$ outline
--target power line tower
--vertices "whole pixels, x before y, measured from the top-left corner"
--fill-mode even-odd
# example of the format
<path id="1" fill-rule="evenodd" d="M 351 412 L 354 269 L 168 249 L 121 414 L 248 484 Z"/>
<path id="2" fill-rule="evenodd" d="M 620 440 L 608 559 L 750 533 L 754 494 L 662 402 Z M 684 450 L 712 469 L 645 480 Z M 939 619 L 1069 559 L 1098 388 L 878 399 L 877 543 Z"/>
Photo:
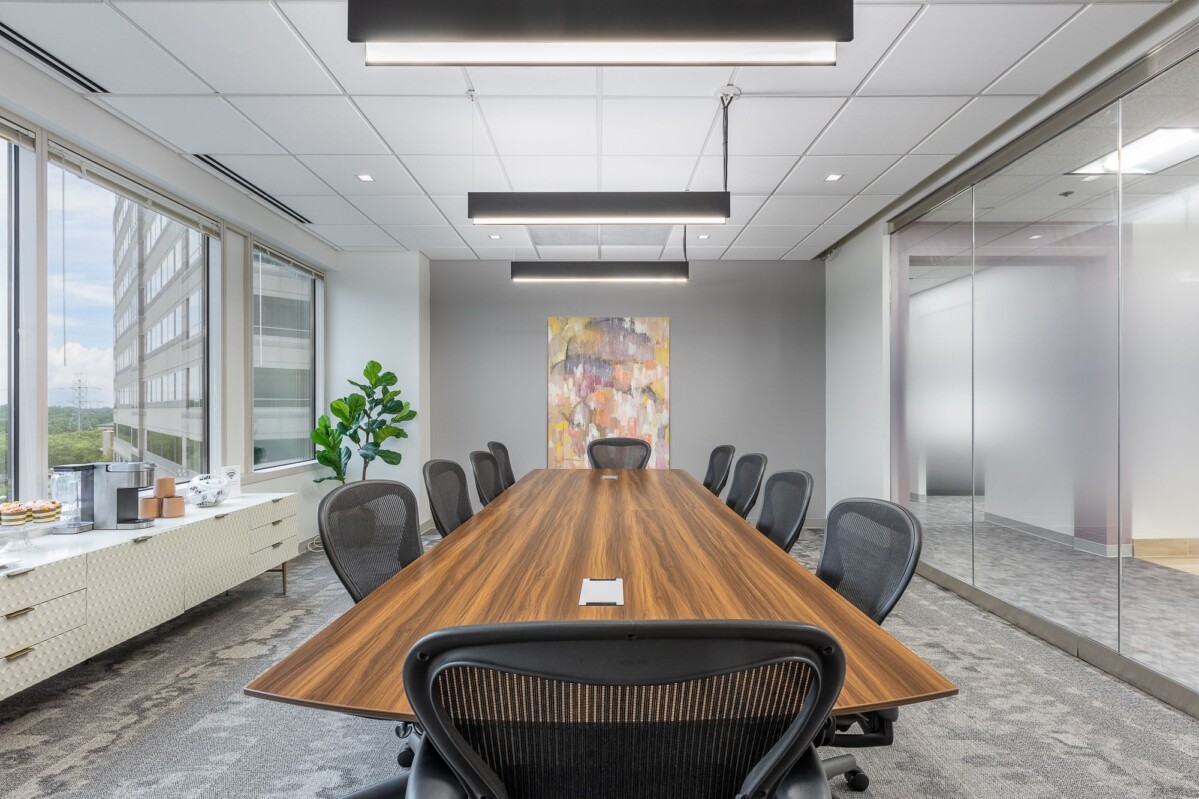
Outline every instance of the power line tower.
<path id="1" fill-rule="evenodd" d="M 93 428 L 93 416 L 91 411 L 99 403 L 91 399 L 92 393 L 98 391 L 98 388 L 86 385 L 82 374 L 77 374 L 74 382 L 71 387 L 71 404 L 74 427 L 77 431 L 89 430 Z"/>

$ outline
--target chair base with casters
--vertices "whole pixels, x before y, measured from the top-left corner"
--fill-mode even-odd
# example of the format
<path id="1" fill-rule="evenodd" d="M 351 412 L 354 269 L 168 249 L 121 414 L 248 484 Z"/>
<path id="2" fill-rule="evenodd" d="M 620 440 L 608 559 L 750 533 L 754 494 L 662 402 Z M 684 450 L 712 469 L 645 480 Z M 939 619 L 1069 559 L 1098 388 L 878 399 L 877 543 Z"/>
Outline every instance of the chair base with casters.
<path id="1" fill-rule="evenodd" d="M 411 771 L 359 790 L 343 798 L 345 799 L 402 799 L 408 795 Z M 404 769 L 413 767 L 423 743 L 424 734 L 419 725 L 406 722 L 402 722 L 395 727 L 396 736 L 405 742 L 405 746 L 397 757 L 397 764 Z"/>
<path id="2" fill-rule="evenodd" d="M 898 718 L 898 709 L 892 708 L 882 710 L 832 718 L 825 731 L 824 738 L 820 745 L 841 748 L 858 748 L 890 746 L 894 739 L 894 724 Z M 859 766 L 856 757 L 851 754 L 842 754 L 822 760 L 822 766 L 827 780 L 844 775 L 848 787 L 855 792 L 865 791 L 871 782 L 868 776 Z M 860 728 L 861 733 L 848 733 L 855 724 Z"/>

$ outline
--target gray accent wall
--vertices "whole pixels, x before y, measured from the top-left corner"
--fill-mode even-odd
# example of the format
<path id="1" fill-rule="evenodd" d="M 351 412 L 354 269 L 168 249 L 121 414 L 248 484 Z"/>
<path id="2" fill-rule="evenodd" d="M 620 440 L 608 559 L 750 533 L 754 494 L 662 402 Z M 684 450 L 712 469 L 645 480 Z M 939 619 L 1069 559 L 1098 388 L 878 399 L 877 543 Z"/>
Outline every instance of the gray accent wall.
<path id="1" fill-rule="evenodd" d="M 547 319 L 551 316 L 668 316 L 671 320 L 671 467 L 686 469 L 701 480 L 713 445 L 731 442 L 740 454 L 757 451 L 769 456 L 768 472 L 786 468 L 803 468 L 817 480 L 808 521 L 819 524 L 824 517 L 825 403 L 824 265 L 818 262 L 692 262 L 690 282 L 684 285 L 512 284 L 508 262 L 433 261 L 430 266 L 432 457 L 458 460 L 469 473 L 468 452 L 485 448 L 487 440 L 502 440 L 509 448 L 517 475 L 547 465 Z"/>

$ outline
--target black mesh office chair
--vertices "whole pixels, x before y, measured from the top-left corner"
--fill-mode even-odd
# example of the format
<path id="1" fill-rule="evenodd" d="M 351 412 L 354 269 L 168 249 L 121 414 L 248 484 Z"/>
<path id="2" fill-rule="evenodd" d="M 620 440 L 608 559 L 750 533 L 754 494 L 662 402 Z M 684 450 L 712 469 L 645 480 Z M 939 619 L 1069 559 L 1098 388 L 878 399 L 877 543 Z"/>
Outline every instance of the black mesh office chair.
<path id="1" fill-rule="evenodd" d="M 487 443 L 488 451 L 495 456 L 499 464 L 500 474 L 502 484 L 504 489 L 511 487 L 516 481 L 507 447 L 503 443 L 495 441 L 491 441 Z"/>
<path id="2" fill-rule="evenodd" d="M 473 516 L 465 474 L 458 464 L 449 460 L 431 460 L 423 466 L 423 475 L 429 499 L 432 517 L 439 534 L 444 538 Z"/>
<path id="3" fill-rule="evenodd" d="M 404 687 L 432 745 L 420 747 L 407 794 L 414 799 L 473 797 L 533 799 L 663 797 L 694 799 L 735 799 L 739 797 L 830 797 L 828 782 L 811 746 L 839 694 L 844 674 L 844 657 L 836 640 L 820 628 L 800 624 L 729 621 L 526 623 L 442 630 L 425 637 L 411 649 L 404 667 Z"/>
<path id="4" fill-rule="evenodd" d="M 758 453 L 752 453 L 743 456 L 737 460 L 728 494 L 725 503 L 744 519 L 749 513 L 757 502 L 767 464 L 766 455 Z"/>
<path id="5" fill-rule="evenodd" d="M 640 439 L 615 437 L 592 440 L 587 447 L 588 458 L 594 469 L 646 469 L 651 456 L 651 445 L 645 441 Z"/>
<path id="6" fill-rule="evenodd" d="M 840 501 L 828 513 L 823 546 L 816 572 L 817 576 L 877 623 L 881 625 L 903 594 L 912 579 L 922 549 L 922 529 L 919 520 L 906 509 L 892 502 L 868 498 L 854 498 Z M 835 747 L 852 748 L 890 745 L 893 741 L 893 726 L 898 718 L 898 710 L 893 708 L 868 713 L 836 717 L 836 732 L 826 743 Z M 862 792 L 869 784 L 869 777 L 859 769 L 854 755 L 839 755 L 823 762 L 828 777 L 844 774 L 851 789 Z M 855 724 L 861 733 L 848 733 Z"/>
<path id="7" fill-rule="evenodd" d="M 766 482 L 763 492 L 763 506 L 756 528 L 786 552 L 790 553 L 802 530 L 813 491 L 813 479 L 810 473 L 800 470 L 785 470 L 773 474 Z"/>
<path id="8" fill-rule="evenodd" d="M 504 489 L 502 482 L 499 462 L 495 456 L 489 452 L 479 451 L 472 451 L 469 456 L 475 481 L 477 493 L 482 506 L 485 506 L 498 497 Z"/>
<path id="9" fill-rule="evenodd" d="M 731 445 L 719 445 L 713 449 L 710 455 L 707 470 L 702 485 L 717 496 L 721 495 L 728 478 L 736 449 Z"/>
<path id="10" fill-rule="evenodd" d="M 318 507 L 318 529 L 325 553 L 335 572 L 356 604 L 422 554 L 416 497 L 404 483 L 387 480 L 372 480 L 342 485 L 323 497 Z"/>

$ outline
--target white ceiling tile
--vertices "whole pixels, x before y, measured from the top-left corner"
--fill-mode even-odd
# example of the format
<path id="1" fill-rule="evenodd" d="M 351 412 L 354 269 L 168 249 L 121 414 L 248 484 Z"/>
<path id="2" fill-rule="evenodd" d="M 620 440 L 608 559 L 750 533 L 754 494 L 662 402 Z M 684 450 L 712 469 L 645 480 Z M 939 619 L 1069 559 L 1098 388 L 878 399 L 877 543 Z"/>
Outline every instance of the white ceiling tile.
<path id="1" fill-rule="evenodd" d="M 740 195 L 734 193 L 731 199 L 731 215 L 727 224 L 742 226 L 748 223 L 768 198 L 766 196 Z"/>
<path id="2" fill-rule="evenodd" d="M 556 96 L 585 95 L 595 96 L 597 89 L 598 72 L 596 67 L 550 67 L 500 66 L 496 67 L 468 67 L 467 73 L 474 88 L 480 97 L 503 95 L 513 96 L 546 95 Z"/>
<path id="3" fill-rule="evenodd" d="M 850 100 L 845 109 L 811 149 L 811 154 L 821 155 L 854 154 L 903 154 L 907 152 L 966 103 L 969 97 L 858 97 Z"/>
<path id="4" fill-rule="evenodd" d="M 686 226 L 686 232 L 688 248 L 697 247 L 725 247 L 731 244 L 743 230 L 743 225 L 727 224 L 723 225 Z M 672 245 L 681 245 L 683 226 L 677 226 L 672 232 L 668 242 Z"/>
<path id="5" fill-rule="evenodd" d="M 394 156 L 386 155 L 305 155 L 298 159 L 340 194 L 346 196 L 384 195 L 388 196 L 424 194 L 422 190 Z M 373 181 L 360 181 L 357 175 L 370 175 Z"/>
<path id="6" fill-rule="evenodd" d="M 436 95 L 464 95 L 468 86 L 459 67 L 429 67 L 365 66 L 365 44 L 348 42 L 346 35 L 346 3 L 342 0 L 331 2 L 283 2 L 279 4 L 284 13 L 346 91 L 351 94 Z"/>
<path id="7" fill-rule="evenodd" d="M 541 246 L 537 248 L 540 260 L 547 260 L 551 261 L 560 260 L 599 260 L 599 247 L 588 245 L 571 245 L 569 246 Z"/>
<path id="8" fill-rule="evenodd" d="M 718 113 L 719 105 L 714 99 L 686 98 L 635 98 L 631 99 L 606 99 L 602 101 L 602 155 L 688 155 L 699 156 Z"/>
<path id="9" fill-rule="evenodd" d="M 477 260 L 475 253 L 468 247 L 430 247 L 420 248 L 420 251 L 431 261 L 468 260 Z"/>
<path id="10" fill-rule="evenodd" d="M 468 205 L 467 196 L 433 196 L 432 199 L 453 226 L 471 226 L 472 222 L 467 216 Z"/>
<path id="11" fill-rule="evenodd" d="M 410 154 L 431 155 L 483 155 L 492 152 L 482 125 L 477 118 L 472 122 L 472 103 L 467 97 L 406 97 L 360 96 L 354 98 L 359 107 L 396 153 L 402 156 Z"/>
<path id="12" fill-rule="evenodd" d="M 267 193 L 274 195 L 331 195 L 337 193 L 298 160 L 290 156 L 248 156 L 226 155 L 217 159 L 220 163 Z"/>
<path id="13" fill-rule="evenodd" d="M 493 137 L 498 152 L 502 155 L 597 155 L 596 101 L 587 99 L 523 99 L 491 98 L 477 101 Z"/>
<path id="14" fill-rule="evenodd" d="M 364 225 L 370 222 L 367 218 L 346 200 L 339 196 L 293 196 L 283 195 L 276 198 L 317 225 Z"/>
<path id="15" fill-rule="evenodd" d="M 1023 3 L 1019 4 L 946 4 L 928 6 L 864 85 L 861 93 L 873 95 L 975 94 L 982 90 L 1083 6 L 1052 3 Z"/>
<path id="16" fill-rule="evenodd" d="M 527 229 L 523 226 L 476 225 L 465 224 L 456 226 L 459 234 L 467 244 L 474 248 L 506 249 L 517 248 L 531 248 L 532 244 Z M 492 239 L 496 235 L 499 239 Z"/>
<path id="17" fill-rule="evenodd" d="M 728 172 L 730 190 L 735 194 L 770 195 L 798 160 L 795 156 L 730 156 Z M 694 191 L 719 191 L 723 185 L 723 160 L 717 156 L 704 156 L 701 161 L 689 188 Z"/>
<path id="18" fill-rule="evenodd" d="M 796 245 L 809 234 L 816 229 L 816 226 L 771 226 L 754 224 L 744 228 L 741 234 L 734 243 L 734 248 L 751 247 L 782 247 L 789 250 Z"/>
<path id="19" fill-rule="evenodd" d="M 698 162 L 695 156 L 606 156 L 600 159 L 602 189 L 606 191 L 684 191 Z"/>
<path id="20" fill-rule="evenodd" d="M 829 218 L 827 223 L 831 225 L 860 225 L 899 197 L 892 195 L 859 195 L 854 197 L 844 206 Z"/>
<path id="21" fill-rule="evenodd" d="M 822 225 L 800 243 L 802 247 L 817 247 L 821 250 L 828 248 L 851 234 L 857 229 L 857 225 Z"/>
<path id="22" fill-rule="evenodd" d="M 729 151 L 731 155 L 750 155 L 757 156 L 802 154 L 843 104 L 844 100 L 838 97 L 775 98 L 742 96 L 731 103 L 729 117 Z M 706 155 L 719 155 L 724 147 L 719 131 L 709 139 Z"/>
<path id="23" fill-rule="evenodd" d="M 323 96 L 230 97 L 231 102 L 292 154 L 384 154 L 388 152 L 387 147 L 372 130 L 352 104 L 345 97 Z"/>
<path id="24" fill-rule="evenodd" d="M 359 196 L 350 198 L 350 202 L 373 222 L 382 225 L 444 225 L 446 220 L 438 207 L 425 196 Z"/>
<path id="25" fill-rule="evenodd" d="M 337 88 L 273 4 L 265 2 L 193 2 L 189 0 L 174 0 L 170 2 L 118 2 L 117 8 L 221 93 L 329 94 L 337 92 Z"/>
<path id="26" fill-rule="evenodd" d="M 864 191 L 865 194 L 899 195 L 909 190 L 951 160 L 954 156 L 945 154 L 935 155 L 909 155 L 903 158 Z"/>
<path id="27" fill-rule="evenodd" d="M 727 248 L 723 246 L 688 246 L 687 258 L 690 262 L 719 260 Z M 672 245 L 665 248 L 661 256 L 661 260 L 683 260 L 684 255 L 681 246 Z"/>
<path id="28" fill-rule="evenodd" d="M 423 226 L 403 225 L 389 225 L 383 227 L 390 235 L 409 249 L 415 249 L 457 247 L 464 246 L 464 242 L 454 227 L 447 224 Z"/>
<path id="29" fill-rule="evenodd" d="M 593 156 L 502 156 L 502 161 L 514 191 L 548 192 L 565 191 L 596 191 L 598 183 L 598 159 Z"/>
<path id="30" fill-rule="evenodd" d="M 656 67 L 606 67 L 602 68 L 603 93 L 607 96 L 715 97 L 721 88 L 729 84 L 733 71 L 730 67 Z"/>
<path id="31" fill-rule="evenodd" d="M 0 21 L 62 60 L 112 93 L 167 94 L 210 93 L 210 88 L 138 30 L 111 7 L 100 3 L 26 2 L 1 2 Z"/>
<path id="32" fill-rule="evenodd" d="M 501 246 L 474 246 L 473 249 L 480 259 L 485 260 L 507 261 L 518 260 L 538 260 L 537 250 L 530 246 L 505 247 Z"/>
<path id="33" fill-rule="evenodd" d="M 737 77 L 737 84 L 744 92 L 772 94 L 847 95 L 855 90 L 912 18 L 920 7 L 919 3 L 887 5 L 856 5 L 854 11 L 854 41 L 837 45 L 837 64 L 832 66 L 766 67 L 741 67 Z"/>
<path id="34" fill-rule="evenodd" d="M 1041 94 L 1056 85 L 1167 6 L 1165 3 L 1139 2 L 1091 5 L 1078 15 L 1004 75 L 989 89 L 987 93 L 1011 94 Z"/>
<path id="35" fill-rule="evenodd" d="M 134 97 L 102 96 L 100 100 L 186 153 L 213 154 L 282 154 L 282 149 L 242 116 L 221 98 L 213 97 Z"/>
<path id="36" fill-rule="evenodd" d="M 374 225 L 309 225 L 307 229 L 338 247 L 357 247 L 395 249 L 403 249 L 400 245 L 380 228 Z"/>
<path id="37" fill-rule="evenodd" d="M 1004 123 L 1036 98 L 1031 96 L 982 96 L 973 100 L 912 151 L 916 153 L 949 153 L 956 154 L 962 152 Z"/>
<path id="38" fill-rule="evenodd" d="M 771 261 L 778 260 L 785 256 L 791 248 L 787 247 L 753 247 L 735 246 L 727 249 L 721 259 L 725 261 L 734 261 L 741 260 L 748 261 L 767 260 Z"/>
<path id="39" fill-rule="evenodd" d="M 812 261 L 817 258 L 824 248 L 808 245 L 800 245 L 795 248 L 785 256 L 782 260 L 793 261 Z"/>
<path id="40" fill-rule="evenodd" d="M 775 196 L 767 200 L 752 221 L 756 225 L 820 225 L 846 203 L 847 197 L 829 196 Z"/>
<path id="41" fill-rule="evenodd" d="M 619 261 L 655 261 L 660 259 L 663 250 L 663 246 L 652 246 L 642 245 L 638 246 L 620 245 L 603 245 L 601 249 L 601 256 L 604 260 Z"/>
<path id="42" fill-rule="evenodd" d="M 813 156 L 809 155 L 802 158 L 778 189 L 778 194 L 813 195 L 825 194 L 834 195 L 852 195 L 861 191 L 897 161 L 899 157 L 892 155 L 875 156 L 866 155 Z M 841 175 L 841 179 L 834 181 L 826 180 L 831 175 Z"/>

